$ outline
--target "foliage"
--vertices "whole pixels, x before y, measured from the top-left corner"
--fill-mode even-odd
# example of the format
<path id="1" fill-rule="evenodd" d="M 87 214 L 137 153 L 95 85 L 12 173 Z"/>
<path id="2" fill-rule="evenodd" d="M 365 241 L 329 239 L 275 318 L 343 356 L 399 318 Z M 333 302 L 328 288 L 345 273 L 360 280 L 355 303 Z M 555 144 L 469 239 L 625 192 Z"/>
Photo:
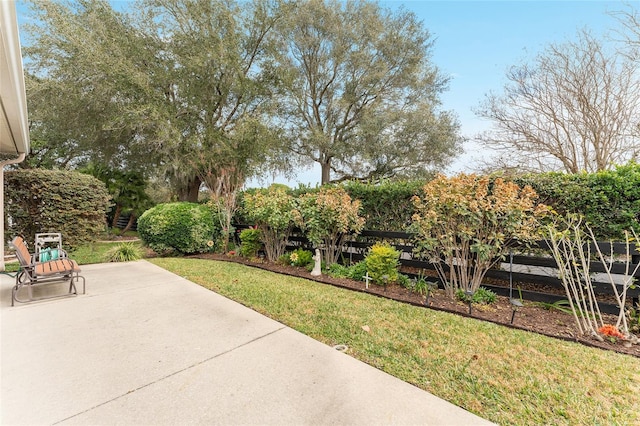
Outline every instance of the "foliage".
<path id="1" fill-rule="evenodd" d="M 119 234 L 123 234 L 129 230 L 137 218 L 145 211 L 153 205 L 152 201 L 146 193 L 146 182 L 143 176 L 140 172 L 132 171 L 125 172 L 117 169 L 113 169 L 100 165 L 90 165 L 80 171 L 91 175 L 104 182 L 115 205 L 109 211 L 107 215 L 109 224 L 112 229 L 116 229 L 117 222 L 121 215 L 127 213 L 130 215 L 128 224 Z"/>
<path id="2" fill-rule="evenodd" d="M 349 266 L 348 278 L 358 281 L 364 281 L 364 278 L 367 273 L 367 265 L 365 261 L 361 261 L 350 265 Z"/>
<path id="3" fill-rule="evenodd" d="M 335 263 L 349 234 L 358 234 L 363 228 L 365 219 L 359 216 L 360 208 L 360 200 L 352 200 L 345 190 L 339 187 L 322 187 L 317 192 L 303 194 L 298 200 L 298 209 L 294 213 L 296 222 L 316 248 L 322 248 L 324 262 L 328 265 Z"/>
<path id="4" fill-rule="evenodd" d="M 138 233 L 144 243 L 159 254 L 176 252 L 182 254 L 200 253 L 213 250 L 215 242 L 219 239 L 221 231 L 219 224 L 212 211 L 207 206 L 193 203 L 181 202 L 160 204 L 146 211 L 138 220 Z"/>
<path id="5" fill-rule="evenodd" d="M 635 333 L 640 333 L 640 306 L 635 306 L 633 307 L 628 307 L 626 310 L 627 321 L 630 332 Z"/>
<path id="6" fill-rule="evenodd" d="M 424 196 L 413 198 L 417 213 L 413 217 L 413 228 L 416 233 L 415 254 L 425 257 L 434 264 L 449 297 L 453 298 L 458 289 L 473 292 L 477 291 L 487 271 L 500 260 L 511 247 L 538 239 L 538 218 L 546 212 L 544 206 L 536 204 L 536 193 L 529 187 L 520 188 L 517 184 L 498 178 L 491 185 L 488 177 L 463 174 L 450 178 L 441 175 L 424 186 Z"/>
<path id="7" fill-rule="evenodd" d="M 516 178 L 515 182 L 521 185 L 530 185 L 538 193 L 541 202 L 548 205 L 561 215 L 578 214 L 584 216 L 585 221 L 600 240 L 616 239 L 623 240 L 625 230 L 634 230 L 640 233 L 640 164 L 633 162 L 624 165 L 618 166 L 613 169 L 589 174 L 585 173 L 575 174 L 554 173 L 532 174 Z"/>
<path id="8" fill-rule="evenodd" d="M 466 303 L 472 302 L 478 304 L 491 304 L 496 302 L 497 296 L 494 292 L 490 290 L 483 287 L 479 287 L 477 291 L 472 295 L 470 296 L 460 289 L 456 290 L 456 299 Z"/>
<path id="9" fill-rule="evenodd" d="M 398 278 L 398 272 L 400 252 L 393 247 L 386 243 L 375 243 L 370 249 L 364 260 L 369 275 L 374 283 L 380 285 L 388 283 L 396 282 Z"/>
<path id="10" fill-rule="evenodd" d="M 106 253 L 104 258 L 106 262 L 126 262 L 133 261 L 141 259 L 143 255 L 141 247 L 137 243 L 133 242 L 123 242 L 114 247 L 113 247 Z"/>
<path id="11" fill-rule="evenodd" d="M 349 278 L 350 274 L 350 270 L 349 266 L 344 265 L 337 263 L 331 263 L 327 268 L 327 274 L 332 277 L 339 278 Z"/>
<path id="12" fill-rule="evenodd" d="M 587 30 L 580 30 L 575 40 L 557 44 L 550 44 L 531 62 L 512 67 L 508 72 L 503 95 L 489 94 L 477 114 L 492 121 L 495 129 L 482 136 L 486 147 L 503 151 L 504 157 L 491 160 L 493 164 L 504 165 L 517 169 L 537 171 L 562 170 L 568 173 L 593 172 L 609 169 L 615 165 L 637 158 L 640 145 L 637 136 L 637 124 L 640 120 L 640 81 L 637 77 L 640 63 L 634 58 L 622 55 L 596 38 Z"/>
<path id="13" fill-rule="evenodd" d="M 405 181 L 397 181 L 385 180 L 378 183 L 368 182 L 348 181 L 341 184 L 352 199 L 361 200 L 362 214 L 366 220 L 364 228 L 370 230 L 393 231 L 404 231 L 411 223 L 411 215 L 413 211 L 412 197 L 419 194 L 426 181 L 421 180 Z"/>
<path id="14" fill-rule="evenodd" d="M 295 203 L 294 198 L 281 188 L 271 187 L 271 188 L 259 190 L 252 194 L 244 194 L 243 207 L 244 213 L 248 220 L 253 222 L 261 232 L 261 237 L 265 247 L 266 256 L 268 260 L 275 261 L 284 253 L 294 224 L 294 213 Z"/>
<path id="15" fill-rule="evenodd" d="M 251 229 L 245 229 L 240 232 L 239 237 L 241 242 L 240 251 L 240 255 L 244 257 L 251 258 L 256 257 L 262 245 L 261 231 L 258 229 L 249 228 Z"/>
<path id="16" fill-rule="evenodd" d="M 5 204 L 6 220 L 5 227 L 8 237 L 22 235 L 26 241 L 33 241 L 36 233 L 57 232 L 62 233 L 62 240 L 65 247 L 73 248 L 84 243 L 96 240 L 98 236 L 103 234 L 106 228 L 105 215 L 109 205 L 109 195 L 104 184 L 95 178 L 78 172 L 31 169 L 5 172 Z"/>
<path id="17" fill-rule="evenodd" d="M 314 262 L 313 258 L 313 254 L 311 251 L 299 248 L 292 252 L 289 256 L 289 261 L 292 266 L 301 267 L 306 267 Z"/>
<path id="18" fill-rule="evenodd" d="M 34 126 L 39 157 L 62 155 L 61 162 L 69 163 L 90 160 L 98 163 L 147 169 L 170 184 L 179 200 L 196 202 L 200 186 L 231 176 L 235 183 L 221 195 L 230 196 L 246 179 L 274 166 L 282 141 L 272 119 L 267 126 L 279 80 L 271 65 L 276 46 L 273 34 L 285 11 L 279 2 L 254 1 L 246 2 L 217 0 L 207 1 L 173 0 L 145 1 L 117 12 L 110 1 L 52 2 L 32 1 L 32 18 L 27 30 L 31 43 L 25 46 L 29 104 L 34 106 Z"/>
<path id="19" fill-rule="evenodd" d="M 291 124 L 292 151 L 306 161 L 319 163 L 322 171 L 321 184 L 332 182 L 331 173 L 337 174 L 338 179 L 377 179 L 399 175 L 416 175 L 447 163 L 460 147 L 459 125 L 453 113 L 439 111 L 439 96 L 446 88 L 447 80 L 431 62 L 432 37 L 413 13 L 405 11 L 393 12 L 373 2 L 340 2 L 336 0 L 312 0 L 298 3 L 284 22 L 281 54 L 277 59 L 277 72 L 284 77 L 286 86 L 282 102 L 282 108 Z"/>
<path id="20" fill-rule="evenodd" d="M 341 278 L 346 278 L 351 279 L 357 281 L 364 281 L 364 278 L 367 273 L 366 264 L 364 261 L 362 261 L 349 265 L 345 265 L 338 263 L 334 263 L 329 265 L 327 273 L 332 277 Z"/>

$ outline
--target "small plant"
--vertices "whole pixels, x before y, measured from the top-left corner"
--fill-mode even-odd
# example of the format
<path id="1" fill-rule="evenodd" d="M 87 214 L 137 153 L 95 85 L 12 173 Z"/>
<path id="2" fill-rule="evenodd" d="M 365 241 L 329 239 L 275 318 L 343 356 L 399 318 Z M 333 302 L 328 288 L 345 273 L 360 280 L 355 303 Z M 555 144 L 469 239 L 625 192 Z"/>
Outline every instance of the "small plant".
<path id="1" fill-rule="evenodd" d="M 371 247 L 365 259 L 365 261 L 369 275 L 375 284 L 382 285 L 391 282 L 396 282 L 398 279 L 398 271 L 400 252 L 386 243 L 377 243 Z"/>
<path id="2" fill-rule="evenodd" d="M 630 332 L 636 333 L 640 333 L 640 307 L 629 307 L 626 311 L 628 326 Z"/>
<path id="3" fill-rule="evenodd" d="M 478 304 L 490 304 L 495 303 L 497 297 L 495 293 L 492 291 L 483 287 L 479 287 L 477 291 L 471 296 L 471 302 Z M 464 291 L 459 289 L 456 293 L 456 297 L 457 299 L 466 303 L 469 303 L 469 297 Z"/>
<path id="4" fill-rule="evenodd" d="M 329 265 L 327 272 L 329 276 L 337 278 L 349 278 L 349 275 L 350 271 L 348 267 L 340 264 L 338 263 L 333 263 Z"/>
<path id="5" fill-rule="evenodd" d="M 261 231 L 258 229 L 250 228 L 242 231 L 239 236 L 241 242 L 240 251 L 240 255 L 244 257 L 252 258 L 257 256 L 258 252 L 262 246 L 261 235 Z"/>
<path id="6" fill-rule="evenodd" d="M 617 327 L 613 325 L 606 324 L 598 328 L 598 332 L 605 336 L 610 337 L 614 339 L 613 342 L 615 342 L 615 339 L 624 339 L 625 337 L 618 329 Z"/>
<path id="7" fill-rule="evenodd" d="M 141 249 L 139 245 L 133 242 L 123 242 L 112 248 L 105 253 L 105 262 L 126 262 L 138 260 L 142 258 L 143 254 Z"/>
<path id="8" fill-rule="evenodd" d="M 367 273 L 367 266 L 364 260 L 356 263 L 349 266 L 349 278 L 353 280 L 360 281 L 364 281 L 364 278 Z"/>
<path id="9" fill-rule="evenodd" d="M 310 264 L 314 262 L 313 255 L 311 251 L 300 248 L 298 248 L 289 255 L 289 262 L 292 266 L 301 267 L 305 267 Z"/>
<path id="10" fill-rule="evenodd" d="M 403 287 L 406 288 L 410 289 L 412 286 L 412 280 L 406 275 L 399 273 L 397 279 L 397 283 Z"/>

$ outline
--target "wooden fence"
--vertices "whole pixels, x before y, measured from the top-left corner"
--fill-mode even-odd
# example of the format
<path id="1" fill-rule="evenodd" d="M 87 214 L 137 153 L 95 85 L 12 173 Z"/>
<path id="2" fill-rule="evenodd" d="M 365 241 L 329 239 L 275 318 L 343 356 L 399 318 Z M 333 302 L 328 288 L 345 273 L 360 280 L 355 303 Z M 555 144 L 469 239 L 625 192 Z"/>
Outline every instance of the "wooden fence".
<path id="1" fill-rule="evenodd" d="M 557 265 L 546 242 L 542 240 L 532 247 L 535 254 L 514 253 L 512 263 L 509 262 L 509 257 L 487 273 L 486 278 L 502 281 L 505 285 L 492 284 L 493 280 L 489 280 L 481 285 L 501 295 L 509 296 L 509 280 L 513 281 L 513 294 L 526 300 L 550 303 L 565 299 L 562 282 L 558 277 Z M 434 264 L 415 258 L 413 251 L 413 235 L 409 233 L 365 230 L 360 234 L 344 245 L 340 261 L 345 263 L 361 261 L 375 242 L 386 241 L 402 253 L 400 261 L 402 266 L 419 270 L 435 270 Z M 598 261 L 592 260 L 590 267 L 590 272 L 596 294 L 613 296 L 613 288 L 606 278 L 604 265 Z M 613 253 L 620 256 L 626 255 L 626 245 L 622 243 L 602 243 L 597 243 L 604 254 Z M 291 236 L 289 249 L 300 247 L 311 249 L 310 243 L 302 233 L 296 232 Z M 627 295 L 629 302 L 639 306 L 640 285 L 628 290 Z M 632 258 L 631 271 L 640 263 L 640 252 L 633 243 L 631 247 Z M 611 303 L 601 303 L 601 310 L 610 313 L 618 313 L 618 307 Z M 613 263 L 611 273 L 624 275 L 625 271 L 623 262 Z M 551 292 L 525 288 L 530 287 L 540 288 L 542 285 L 556 290 Z M 640 279 L 640 270 L 635 275 L 635 279 Z M 248 226 L 238 225 L 238 229 L 244 229 Z M 411 276 L 416 274 L 406 273 Z"/>

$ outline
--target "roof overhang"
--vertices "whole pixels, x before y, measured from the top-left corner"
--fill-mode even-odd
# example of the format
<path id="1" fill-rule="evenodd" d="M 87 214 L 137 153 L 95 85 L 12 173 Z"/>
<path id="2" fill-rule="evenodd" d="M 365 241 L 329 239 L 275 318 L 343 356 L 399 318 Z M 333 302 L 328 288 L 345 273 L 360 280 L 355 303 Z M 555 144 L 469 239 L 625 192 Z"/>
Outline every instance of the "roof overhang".
<path id="1" fill-rule="evenodd" d="M 0 1 L 0 155 L 5 158 L 29 152 L 29 134 L 26 98 L 22 59 L 15 5 L 15 1 Z"/>

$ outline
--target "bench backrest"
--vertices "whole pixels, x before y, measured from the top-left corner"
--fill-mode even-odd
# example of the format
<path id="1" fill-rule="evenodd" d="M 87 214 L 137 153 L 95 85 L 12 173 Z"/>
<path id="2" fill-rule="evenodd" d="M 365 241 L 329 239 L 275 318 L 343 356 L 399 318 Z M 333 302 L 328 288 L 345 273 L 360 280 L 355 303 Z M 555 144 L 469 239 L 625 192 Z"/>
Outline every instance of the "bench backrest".
<path id="1" fill-rule="evenodd" d="M 31 255 L 25 243 L 23 238 L 17 235 L 10 244 L 16 251 L 16 255 L 20 263 L 23 267 L 31 265 Z"/>

